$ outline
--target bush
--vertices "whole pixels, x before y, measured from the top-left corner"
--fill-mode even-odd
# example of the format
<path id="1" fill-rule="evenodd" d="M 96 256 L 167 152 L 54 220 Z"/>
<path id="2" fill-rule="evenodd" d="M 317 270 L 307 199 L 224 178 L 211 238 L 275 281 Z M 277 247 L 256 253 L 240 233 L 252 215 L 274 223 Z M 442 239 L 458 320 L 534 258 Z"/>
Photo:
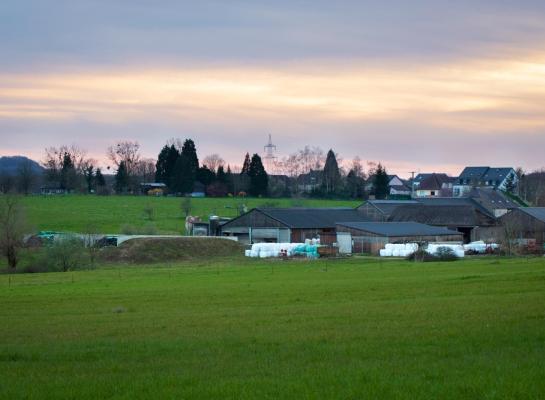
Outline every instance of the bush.
<path id="1" fill-rule="evenodd" d="M 452 249 L 447 247 L 439 247 L 436 255 L 431 254 L 422 249 L 417 250 L 416 252 L 406 257 L 406 260 L 413 261 L 423 262 L 446 261 L 455 261 L 460 259 L 454 254 L 454 252 Z"/>
<path id="2" fill-rule="evenodd" d="M 41 272 L 65 272 L 74 270 L 90 268 L 92 265 L 88 252 L 82 240 L 76 237 L 66 237 L 55 241 L 36 251 L 29 255 L 30 259 L 27 266 L 24 268 L 24 272 L 30 273 Z"/>
<path id="3" fill-rule="evenodd" d="M 451 248 L 447 247 L 439 247 L 437 250 L 437 254 L 436 256 L 439 261 L 455 261 L 459 259 Z"/>
<path id="4" fill-rule="evenodd" d="M 413 253 L 406 257 L 406 260 L 413 261 L 415 261 L 424 262 L 438 261 L 438 257 L 434 256 L 435 255 L 430 254 L 422 249 L 418 249 L 417 251 Z"/>

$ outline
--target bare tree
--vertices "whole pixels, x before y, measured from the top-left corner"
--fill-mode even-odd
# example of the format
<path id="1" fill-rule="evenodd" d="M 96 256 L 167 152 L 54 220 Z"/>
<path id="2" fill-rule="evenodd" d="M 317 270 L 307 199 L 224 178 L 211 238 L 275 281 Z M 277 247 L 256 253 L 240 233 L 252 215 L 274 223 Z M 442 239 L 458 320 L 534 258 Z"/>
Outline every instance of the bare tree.
<path id="1" fill-rule="evenodd" d="M 19 260 L 19 250 L 23 245 L 24 238 L 27 228 L 25 211 L 21 201 L 20 197 L 12 195 L 4 195 L 0 197 L 0 249 L 2 253 L 7 259 L 9 268 L 14 272 L 16 268 Z"/>
<path id="2" fill-rule="evenodd" d="M 216 172 L 219 167 L 225 165 L 225 161 L 221 158 L 219 154 L 215 153 L 209 155 L 204 158 L 202 163 L 208 167 L 211 171 Z"/>
<path id="3" fill-rule="evenodd" d="M 1 172 L 0 173 L 0 193 L 6 194 L 11 192 L 14 188 L 15 186 L 15 180 L 13 176 L 3 171 Z"/>
<path id="4" fill-rule="evenodd" d="M 119 141 L 114 145 L 109 147 L 107 151 L 107 156 L 114 164 L 118 168 L 122 161 L 124 162 L 127 172 L 129 176 L 134 176 L 136 173 L 137 166 L 141 159 L 140 150 L 140 144 L 136 141 Z"/>
<path id="5" fill-rule="evenodd" d="M 361 158 L 357 155 L 352 161 L 350 166 L 350 170 L 354 171 L 354 173 L 356 177 L 365 179 L 366 175 L 362 164 Z"/>
<path id="6" fill-rule="evenodd" d="M 45 149 L 45 156 L 42 164 L 45 168 L 45 178 L 47 182 L 60 186 L 63 186 L 63 182 L 67 177 L 63 175 L 63 166 L 65 166 L 65 162 L 68 158 L 73 166 L 73 168 L 69 177 L 70 182 L 69 186 L 73 189 L 80 185 L 89 161 L 86 156 L 87 152 L 73 143 L 72 145 L 63 145 L 59 147 L 50 147 Z"/>
<path id="7" fill-rule="evenodd" d="M 136 164 L 135 171 L 135 175 L 141 178 L 145 182 L 155 182 L 156 160 L 150 158 L 146 158 L 141 160 Z"/>
<path id="8" fill-rule="evenodd" d="M 172 138 L 168 140 L 167 139 L 166 146 L 169 147 L 174 146 L 178 151 L 179 152 L 181 153 L 183 146 L 183 140 L 179 138 Z"/>
<path id="9" fill-rule="evenodd" d="M 32 188 L 32 186 L 36 178 L 32 163 L 29 159 L 24 159 L 17 169 L 17 184 L 19 192 L 25 195 L 29 194 Z"/>
<path id="10" fill-rule="evenodd" d="M 527 174 L 523 174 L 520 180 L 519 185 L 519 193 L 524 200 L 531 204 L 535 206 L 545 206 L 545 168 L 540 170 L 536 170 L 532 172 Z"/>
<path id="11" fill-rule="evenodd" d="M 319 170 L 323 169 L 325 162 L 325 155 L 322 149 L 316 146 L 310 147 L 308 145 L 294 153 L 291 154 L 287 157 L 282 158 L 276 165 L 281 172 L 291 177 L 296 177 L 302 174 L 308 173 L 312 170 Z"/>

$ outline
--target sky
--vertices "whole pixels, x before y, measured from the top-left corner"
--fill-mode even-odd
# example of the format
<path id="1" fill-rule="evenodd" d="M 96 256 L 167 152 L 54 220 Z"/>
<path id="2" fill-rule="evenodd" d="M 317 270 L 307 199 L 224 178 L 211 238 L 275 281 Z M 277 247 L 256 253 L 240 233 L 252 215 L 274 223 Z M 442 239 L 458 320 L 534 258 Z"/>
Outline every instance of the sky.
<path id="1" fill-rule="evenodd" d="M 358 156 L 365 161 L 383 162 L 389 171 L 407 177 L 410 171 L 459 173 L 465 165 L 520 166 L 528 170 L 545 167 L 545 4 L 541 1 L 296 1 L 147 1 L 139 0 L 51 1 L 3 0 L 0 5 L 0 156 L 22 154 L 41 161 L 45 147 L 76 144 L 106 167 L 105 149 L 119 140 L 138 140 L 144 156 L 154 158 L 169 138 L 194 139 L 200 157 L 217 152 L 230 164 L 241 164 L 245 153 L 262 153 L 270 133 L 280 158 L 306 145 L 331 148 L 346 161 Z"/>

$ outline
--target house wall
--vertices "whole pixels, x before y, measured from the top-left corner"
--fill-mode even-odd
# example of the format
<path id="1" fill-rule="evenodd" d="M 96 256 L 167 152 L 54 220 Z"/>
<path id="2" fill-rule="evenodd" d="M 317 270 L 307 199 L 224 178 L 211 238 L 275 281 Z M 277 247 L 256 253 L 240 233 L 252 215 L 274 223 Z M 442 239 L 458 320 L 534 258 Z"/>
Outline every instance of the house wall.
<path id="1" fill-rule="evenodd" d="M 420 189 L 416 191 L 416 197 L 436 197 L 440 195 L 440 190 L 420 190 Z"/>

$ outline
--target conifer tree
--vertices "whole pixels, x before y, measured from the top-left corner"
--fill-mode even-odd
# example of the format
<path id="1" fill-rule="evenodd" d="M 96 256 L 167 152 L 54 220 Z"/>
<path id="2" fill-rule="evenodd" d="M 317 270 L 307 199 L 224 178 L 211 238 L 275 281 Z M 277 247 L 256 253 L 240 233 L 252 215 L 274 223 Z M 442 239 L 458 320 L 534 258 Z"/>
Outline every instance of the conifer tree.
<path id="1" fill-rule="evenodd" d="M 248 175 L 250 170 L 250 165 L 251 163 L 249 153 L 246 153 L 242 168 L 241 173 L 241 175 L 244 174 Z"/>
<path id="2" fill-rule="evenodd" d="M 324 166 L 323 175 L 323 183 L 324 189 L 327 194 L 335 194 L 339 187 L 341 182 L 341 178 L 338 165 L 335 154 L 331 148 L 327 154 L 326 161 Z"/>
<path id="3" fill-rule="evenodd" d="M 268 180 L 268 176 L 263 166 L 261 158 L 258 154 L 254 154 L 251 159 L 248 174 L 250 178 L 250 186 L 249 191 L 251 195 L 256 196 L 264 196 L 267 194 Z"/>
<path id="4" fill-rule="evenodd" d="M 389 185 L 388 187 L 389 181 L 388 176 L 385 168 L 379 163 L 376 168 L 374 179 L 374 183 L 375 199 L 384 199 L 388 196 L 389 192 Z"/>
<path id="5" fill-rule="evenodd" d="M 115 176 L 115 188 L 117 193 L 124 193 L 127 191 L 129 184 L 129 177 L 126 166 L 124 161 L 119 162 L 119 166 Z"/>
<path id="6" fill-rule="evenodd" d="M 100 168 L 97 168 L 95 174 L 95 181 L 97 186 L 100 187 L 104 187 L 106 184 L 105 179 L 102 173 Z"/>

